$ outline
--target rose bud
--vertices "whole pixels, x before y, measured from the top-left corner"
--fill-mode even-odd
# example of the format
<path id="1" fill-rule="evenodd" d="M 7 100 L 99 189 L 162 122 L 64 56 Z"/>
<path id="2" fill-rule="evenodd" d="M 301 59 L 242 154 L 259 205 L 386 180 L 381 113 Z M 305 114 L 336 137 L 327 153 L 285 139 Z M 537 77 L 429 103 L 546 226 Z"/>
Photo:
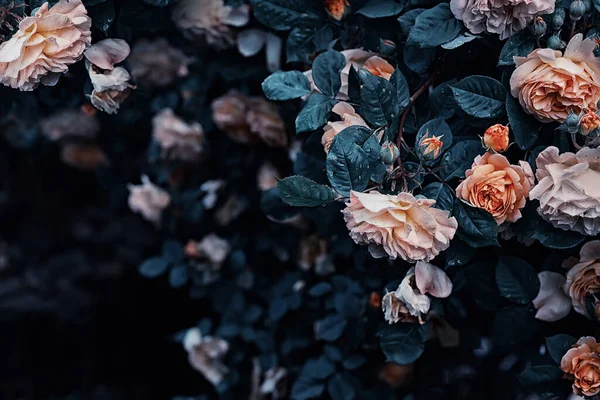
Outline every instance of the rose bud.
<path id="1" fill-rule="evenodd" d="M 385 56 L 393 56 L 396 52 L 396 45 L 393 41 L 380 39 L 379 48 L 379 52 Z"/>
<path id="2" fill-rule="evenodd" d="M 593 132 L 600 127 L 600 117 L 595 113 L 590 111 L 581 118 L 580 125 L 580 133 L 585 136 L 586 136 Z"/>
<path id="3" fill-rule="evenodd" d="M 381 159 L 386 165 L 390 165 L 394 163 L 400 157 L 400 152 L 397 146 L 391 142 L 387 142 L 381 147 L 380 154 Z"/>
<path id="4" fill-rule="evenodd" d="M 551 23 L 553 29 L 556 30 L 560 29 L 564 23 L 564 21 L 565 13 L 563 8 L 558 8 L 553 15 Z"/>
<path id="5" fill-rule="evenodd" d="M 328 14 L 335 20 L 340 21 L 350 12 L 350 5 L 348 0 L 325 0 L 325 6 Z"/>
<path id="6" fill-rule="evenodd" d="M 444 135 L 438 136 L 434 136 L 428 137 L 427 132 L 421 141 L 419 146 L 421 149 L 423 156 L 433 159 L 437 158 L 443 148 L 444 144 L 441 140 Z"/>
<path id="7" fill-rule="evenodd" d="M 556 34 L 547 39 L 547 47 L 554 50 L 558 50 L 564 47 L 564 43 L 561 39 L 557 34 Z"/>
<path id="8" fill-rule="evenodd" d="M 547 27 L 547 25 L 543 18 L 538 16 L 534 20 L 530 26 L 530 29 L 532 33 L 535 37 L 541 37 L 545 35 Z"/>
<path id="9" fill-rule="evenodd" d="M 509 128 L 501 124 L 495 124 L 487 129 L 484 134 L 483 141 L 484 147 L 488 150 L 492 150 L 496 152 L 502 152 L 506 150 L 509 146 Z"/>
<path id="10" fill-rule="evenodd" d="M 574 21 L 578 21 L 586 12 L 587 7 L 586 7 L 585 3 L 581 0 L 576 0 L 572 1 L 569 9 L 570 13 L 570 18 Z"/>
<path id="11" fill-rule="evenodd" d="M 564 125 L 569 133 L 575 133 L 579 129 L 580 117 L 579 115 L 574 113 L 572 109 L 571 109 L 565 121 L 564 120 Z"/>

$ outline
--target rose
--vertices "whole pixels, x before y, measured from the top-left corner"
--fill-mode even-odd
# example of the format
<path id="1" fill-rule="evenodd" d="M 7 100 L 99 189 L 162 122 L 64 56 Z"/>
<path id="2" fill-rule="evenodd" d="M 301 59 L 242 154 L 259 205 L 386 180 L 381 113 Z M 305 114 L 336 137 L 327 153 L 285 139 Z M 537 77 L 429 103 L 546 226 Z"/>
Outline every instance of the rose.
<path id="1" fill-rule="evenodd" d="M 517 98 L 526 112 L 533 115 L 542 122 L 556 121 L 564 122 L 571 110 L 575 113 L 593 111 L 597 110 L 597 103 L 600 98 L 600 61 L 594 56 L 595 42 L 591 39 L 583 39 L 582 34 L 577 34 L 570 41 L 563 55 L 558 51 L 547 48 L 534 50 L 526 57 L 515 57 L 516 68 L 510 79 L 511 94 Z"/>
<path id="2" fill-rule="evenodd" d="M 0 83 L 24 91 L 31 91 L 41 83 L 51 86 L 56 84 L 60 75 L 68 71 L 68 65 L 73 64 L 81 58 L 84 51 L 91 43 L 91 20 L 87 15 L 87 10 L 80 0 L 61 0 L 50 9 L 47 2 L 41 5 L 33 16 L 27 17 L 20 22 L 18 31 L 7 41 L 0 45 Z"/>
<path id="3" fill-rule="evenodd" d="M 448 211 L 433 208 L 434 200 L 421 198 L 417 199 L 410 193 L 400 193 L 396 195 L 385 195 L 377 192 L 363 193 L 352 191 L 346 208 L 342 211 L 351 237 L 356 243 L 368 245 L 370 253 L 375 257 L 382 257 L 386 255 L 393 259 L 399 257 L 410 262 L 423 261 L 430 261 L 442 251 L 449 247 L 450 241 L 454 236 L 458 225 L 455 217 L 450 217 Z"/>
<path id="4" fill-rule="evenodd" d="M 129 207 L 133 212 L 141 214 L 145 219 L 156 224 L 160 223 L 161 214 L 163 210 L 170 204 L 171 198 L 168 192 L 152 183 L 148 177 L 144 175 L 141 179 L 143 184 L 139 185 L 127 185 L 130 192 L 128 200 Z"/>
<path id="5" fill-rule="evenodd" d="M 357 114 L 352 106 L 345 102 L 339 102 L 332 108 L 332 112 L 342 118 L 342 121 L 328 122 L 323 129 L 324 131 L 321 142 L 326 153 L 328 153 L 332 144 L 333 138 L 343 130 L 351 126 L 363 126 L 368 128 L 368 126 L 361 116 Z"/>
<path id="6" fill-rule="evenodd" d="M 573 379 L 573 392 L 578 395 L 593 396 L 600 392 L 600 347 L 595 338 L 590 336 L 580 338 L 574 346 L 566 352 L 561 361 L 561 369 Z"/>
<path id="7" fill-rule="evenodd" d="M 592 236 L 600 234 L 600 185 L 600 149 L 583 148 L 575 154 L 568 152 L 559 155 L 559 149 L 552 146 L 547 148 L 538 155 L 536 159 L 537 168 L 536 173 L 538 184 L 530 191 L 530 198 L 540 200 L 540 206 L 537 211 L 543 218 L 557 228 L 576 231 L 580 233 Z"/>
<path id="8" fill-rule="evenodd" d="M 179 78 L 187 76 L 189 72 L 188 65 L 193 62 L 192 58 L 188 57 L 180 50 L 170 45 L 166 39 L 162 38 L 158 38 L 153 40 L 146 39 L 142 39 L 136 42 L 130 55 L 127 60 L 127 64 L 132 76 L 138 84 L 148 87 L 164 87 L 176 82 Z M 189 97 L 189 92 L 183 94 Z"/>
<path id="9" fill-rule="evenodd" d="M 566 276 L 566 281 L 564 284 L 564 291 L 569 294 L 571 301 L 576 312 L 593 319 L 600 319 L 599 309 L 598 308 L 599 304 L 595 297 L 600 290 L 600 240 L 594 240 L 583 245 L 580 251 L 580 257 L 577 263 L 571 267 Z"/>
<path id="10" fill-rule="evenodd" d="M 489 150 L 492 150 L 496 152 L 502 152 L 506 150 L 509 146 L 509 128 L 501 124 L 496 124 L 491 126 L 485 131 L 483 139 L 484 146 Z"/>
<path id="11" fill-rule="evenodd" d="M 156 114 L 152 121 L 153 129 L 153 137 L 160 146 L 164 157 L 170 159 L 192 162 L 199 161 L 204 155 L 204 149 L 205 135 L 202 126 L 197 122 L 189 124 L 174 114 L 171 109 L 165 109 Z"/>
<path id="12" fill-rule="evenodd" d="M 508 1 L 500 0 L 451 0 L 450 4 L 450 8 L 457 19 L 462 20 L 465 25 L 472 33 L 477 34 L 485 32 L 499 34 L 501 40 L 505 39 L 525 28 L 537 15 L 553 13 L 555 5 L 555 1 L 539 0 L 512 0 Z"/>
<path id="13" fill-rule="evenodd" d="M 590 111 L 581 118 L 580 125 L 580 133 L 585 136 L 586 136 L 600 128 L 600 117 L 594 112 Z"/>
<path id="14" fill-rule="evenodd" d="M 519 166 L 511 165 L 505 156 L 498 154 L 486 153 L 485 155 L 476 157 L 472 166 L 466 173 L 466 179 L 459 184 L 456 190 L 457 197 L 476 207 L 484 209 L 491 214 L 499 225 L 506 221 L 514 222 L 521 218 L 521 210 L 525 205 L 526 199 L 533 184 L 533 174 L 528 163 L 521 161 Z"/>

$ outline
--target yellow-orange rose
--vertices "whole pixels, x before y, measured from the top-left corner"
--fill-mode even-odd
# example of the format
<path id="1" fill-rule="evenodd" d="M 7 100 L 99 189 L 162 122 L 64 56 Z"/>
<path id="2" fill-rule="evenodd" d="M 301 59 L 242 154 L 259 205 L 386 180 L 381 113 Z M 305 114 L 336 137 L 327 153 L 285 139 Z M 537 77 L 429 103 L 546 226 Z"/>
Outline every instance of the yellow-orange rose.
<path id="1" fill-rule="evenodd" d="M 500 152 L 504 151 L 508 148 L 509 144 L 509 128 L 501 124 L 496 124 L 491 126 L 485 131 L 483 139 L 484 146 L 488 149 L 494 150 L 496 152 Z"/>
<path id="2" fill-rule="evenodd" d="M 593 396 L 600 392 L 600 346 L 594 337 L 589 336 L 580 338 L 575 346 L 566 352 L 561 361 L 561 369 L 573 379 L 573 392 L 578 395 Z"/>
<path id="3" fill-rule="evenodd" d="M 49 9 L 48 1 L 41 5 L 32 16 L 24 18 L 19 24 L 19 28 L 12 38 L 0 45 L 0 83 L 24 91 L 31 91 L 41 83 L 52 86 L 56 84 L 60 75 L 68 70 L 68 65 L 72 64 L 80 59 L 84 51 L 91 43 L 91 20 L 87 15 L 87 10 L 80 0 L 62 0 Z"/>
<path id="4" fill-rule="evenodd" d="M 328 122 L 323 129 L 324 131 L 321 142 L 326 153 L 328 153 L 332 144 L 333 138 L 343 130 L 351 126 L 363 126 L 368 128 L 368 126 L 361 116 L 357 114 L 354 108 L 349 104 L 345 102 L 339 102 L 332 108 L 332 112 L 340 117 L 342 121 Z"/>
<path id="5" fill-rule="evenodd" d="M 579 260 L 568 272 L 566 276 L 566 281 L 564 285 L 564 291 L 569 294 L 575 311 L 589 318 L 595 319 L 599 319 L 598 308 L 599 303 L 596 299 L 595 294 L 600 292 L 600 240 L 595 240 L 589 242 L 581 247 Z"/>
<path id="6" fill-rule="evenodd" d="M 410 262 L 423 261 L 430 261 L 442 251 L 448 248 L 451 240 L 454 236 L 458 225 L 455 218 L 449 216 L 449 212 L 432 207 L 436 201 L 428 199 L 416 199 L 411 193 L 400 193 L 396 195 L 385 195 L 377 192 L 363 193 L 352 191 L 346 208 L 342 211 L 351 237 L 356 243 L 368 245 L 370 253 L 375 257 L 382 257 L 386 255 L 393 259 L 399 257 Z"/>
<path id="7" fill-rule="evenodd" d="M 543 122 L 557 121 L 562 122 L 567 118 L 570 110 L 576 113 L 596 110 L 598 100 L 600 100 L 600 61 L 594 56 L 595 42 L 591 39 L 583 39 L 582 34 L 577 34 L 570 41 L 563 55 L 558 51 L 547 48 L 534 50 L 526 57 L 515 57 L 516 68 L 510 79 L 511 94 L 518 99 L 525 111 Z"/>
<path id="8" fill-rule="evenodd" d="M 472 166 L 466 173 L 466 179 L 460 183 L 456 190 L 457 197 L 476 207 L 484 209 L 491 214 L 499 225 L 506 221 L 514 222 L 521 218 L 521 210 L 525 205 L 526 199 L 533 184 L 533 174 L 528 163 L 521 161 L 519 166 L 511 165 L 505 156 L 498 154 L 486 153 L 485 155 L 476 157 Z"/>

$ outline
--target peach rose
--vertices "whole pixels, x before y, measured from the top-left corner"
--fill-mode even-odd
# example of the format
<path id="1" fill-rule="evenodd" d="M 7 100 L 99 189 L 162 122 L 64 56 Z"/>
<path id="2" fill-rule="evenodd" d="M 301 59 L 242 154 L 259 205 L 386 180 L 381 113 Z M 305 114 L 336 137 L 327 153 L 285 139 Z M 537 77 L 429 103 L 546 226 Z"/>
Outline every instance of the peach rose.
<path id="1" fill-rule="evenodd" d="M 600 292 L 600 240 L 594 240 L 583 245 L 580 251 L 580 257 L 577 263 L 568 271 L 564 285 L 564 291 L 569 294 L 575 311 L 589 318 L 600 320 L 600 316 L 598 308 L 599 303 L 596 299 L 595 295 Z"/>
<path id="2" fill-rule="evenodd" d="M 172 109 L 164 109 L 155 115 L 152 121 L 153 127 L 153 137 L 160 146 L 162 150 L 162 156 L 168 159 L 192 162 L 200 161 L 204 155 L 204 151 L 205 135 L 202 126 L 197 122 L 189 124 L 173 113 Z"/>
<path id="3" fill-rule="evenodd" d="M 439 136 L 434 135 L 429 138 L 427 133 L 423 138 L 420 143 L 420 148 L 421 146 L 423 156 L 429 157 L 433 159 L 437 158 L 443 148 L 444 144 L 441 139 L 442 139 L 443 135 Z"/>
<path id="4" fill-rule="evenodd" d="M 399 257 L 409 262 L 424 261 L 430 261 L 442 251 L 448 248 L 451 240 L 454 236 L 458 225 L 455 217 L 450 217 L 448 211 L 432 208 L 436 201 L 422 198 L 416 199 L 411 193 L 400 193 L 396 195 L 385 195 L 374 191 L 367 193 L 363 193 L 352 191 L 346 208 L 342 211 L 351 237 L 357 244 L 367 244 L 372 255 L 377 258 L 386 255 L 393 259 Z"/>
<path id="5" fill-rule="evenodd" d="M 525 111 L 543 122 L 558 121 L 563 123 L 571 110 L 576 113 L 592 111 L 596 111 L 597 103 L 600 98 L 600 60 L 594 56 L 593 51 L 596 45 L 592 39 L 583 39 L 583 34 L 577 34 L 570 40 L 563 56 L 560 51 L 547 48 L 533 50 L 527 57 L 515 57 L 516 68 L 510 79 L 511 95 L 518 99 Z"/>
<path id="6" fill-rule="evenodd" d="M 581 337 L 576 344 L 571 349 L 566 352 L 561 361 L 561 369 L 573 379 L 573 392 L 578 395 L 593 396 L 600 392 L 600 346 L 594 337 Z"/>
<path id="7" fill-rule="evenodd" d="M 372 75 L 381 77 L 389 80 L 394 71 L 394 67 L 388 62 L 374 53 L 360 49 L 351 49 L 340 52 L 346 57 L 346 65 L 341 72 L 341 80 L 342 84 L 338 96 L 341 100 L 345 100 L 349 99 L 348 94 L 348 89 L 350 69 L 353 66 L 355 70 L 364 69 L 368 70 Z M 312 70 L 304 72 L 311 83 L 313 90 L 318 90 L 316 87 L 312 78 Z"/>
<path id="8" fill-rule="evenodd" d="M 580 133 L 585 136 L 589 135 L 591 133 L 600 128 L 600 117 L 594 112 L 590 111 L 581 118 L 580 125 Z"/>
<path id="9" fill-rule="evenodd" d="M 356 113 L 354 108 L 349 104 L 345 102 L 339 102 L 332 108 L 332 112 L 342 118 L 342 121 L 329 122 L 323 127 L 324 133 L 321 141 L 326 153 L 329 153 L 333 138 L 343 130 L 351 126 L 363 126 L 368 128 L 368 126 L 361 116 Z"/>
<path id="10" fill-rule="evenodd" d="M 489 127 L 485 132 L 483 137 L 483 141 L 484 145 L 488 150 L 492 150 L 496 152 L 502 152 L 506 150 L 509 146 L 509 128 L 501 124 L 496 124 Z"/>
<path id="11" fill-rule="evenodd" d="M 457 197 L 474 206 L 488 211 L 495 219 L 499 226 L 506 221 L 514 222 L 521 218 L 520 210 L 525 206 L 526 200 L 533 185 L 533 173 L 528 163 L 520 161 L 520 166 L 511 165 L 505 156 L 498 154 L 487 153 L 482 156 L 477 156 L 471 168 L 466 171 L 466 179 L 459 184 L 456 190 Z"/>
<path id="12" fill-rule="evenodd" d="M 568 152 L 559 155 L 559 149 L 552 146 L 547 148 L 538 155 L 536 159 L 537 168 L 536 173 L 538 184 L 531 190 L 530 198 L 540 200 L 540 206 L 537 211 L 544 219 L 556 227 L 565 230 L 572 230 L 587 235 L 594 236 L 600 233 L 600 179 L 600 148 L 583 148 L 575 154 Z"/>
<path id="13" fill-rule="evenodd" d="M 87 15 L 87 10 L 80 0 L 61 0 L 51 8 L 47 2 L 40 6 L 32 16 L 24 18 L 19 24 L 19 28 L 12 38 L 0 45 L 0 83 L 24 91 L 31 91 L 41 83 L 51 86 L 56 84 L 61 74 L 67 72 L 68 66 L 81 59 L 83 52 L 91 44 L 91 20 Z"/>
<path id="14" fill-rule="evenodd" d="M 337 21 L 341 21 L 344 17 L 344 16 L 348 14 L 350 10 L 350 5 L 348 0 L 325 0 L 325 7 L 328 14 Z"/>

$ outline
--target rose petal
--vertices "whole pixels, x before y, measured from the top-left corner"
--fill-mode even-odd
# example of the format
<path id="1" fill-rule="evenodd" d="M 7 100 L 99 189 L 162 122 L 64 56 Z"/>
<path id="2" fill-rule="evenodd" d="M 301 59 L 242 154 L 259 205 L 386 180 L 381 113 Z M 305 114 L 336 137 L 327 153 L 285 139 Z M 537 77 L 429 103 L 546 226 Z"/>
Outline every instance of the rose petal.
<path id="1" fill-rule="evenodd" d="M 561 274 L 549 271 L 543 271 L 538 274 L 540 282 L 540 289 L 537 296 L 532 302 L 537 311 L 535 318 L 543 321 L 552 322 L 559 320 L 567 316 L 572 308 L 572 304 L 570 299 L 565 293 L 562 288 L 566 278 Z"/>
<path id="2" fill-rule="evenodd" d="M 415 276 L 417 288 L 424 294 L 428 293 L 435 297 L 442 298 L 448 297 L 451 294 L 453 285 L 451 281 L 444 271 L 429 262 L 417 261 L 415 269 Z"/>

